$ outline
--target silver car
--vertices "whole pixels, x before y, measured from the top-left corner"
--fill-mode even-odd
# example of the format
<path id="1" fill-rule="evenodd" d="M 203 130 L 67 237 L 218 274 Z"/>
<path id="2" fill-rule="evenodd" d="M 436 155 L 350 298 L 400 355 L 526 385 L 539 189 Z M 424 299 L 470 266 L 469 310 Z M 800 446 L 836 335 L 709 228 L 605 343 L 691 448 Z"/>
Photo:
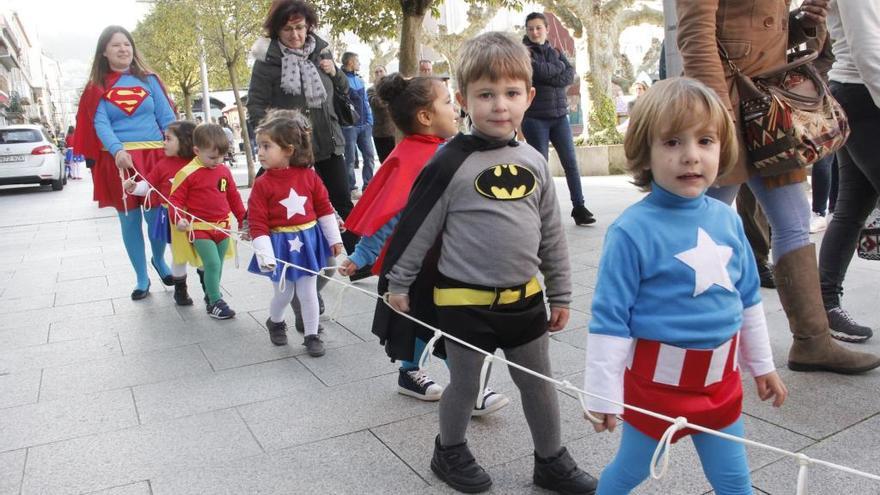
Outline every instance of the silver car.
<path id="1" fill-rule="evenodd" d="M 61 191 L 66 183 L 63 160 L 61 153 L 57 146 L 50 140 L 42 126 L 36 125 L 14 125 L 0 128 L 0 185 L 35 184 L 52 186 L 52 190 Z"/>

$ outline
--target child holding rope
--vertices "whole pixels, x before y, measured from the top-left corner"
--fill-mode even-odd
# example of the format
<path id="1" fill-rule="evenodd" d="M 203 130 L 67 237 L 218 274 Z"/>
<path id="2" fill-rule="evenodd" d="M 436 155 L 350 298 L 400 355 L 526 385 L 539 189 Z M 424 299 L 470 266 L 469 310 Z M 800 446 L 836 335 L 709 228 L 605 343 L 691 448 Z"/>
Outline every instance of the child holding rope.
<path id="1" fill-rule="evenodd" d="M 560 331 L 568 321 L 571 296 L 570 270 L 567 248 L 554 186 L 546 161 L 536 150 L 515 140 L 516 132 L 533 97 L 531 59 L 524 45 L 501 33 L 486 33 L 463 43 L 457 74 L 458 100 L 473 122 L 472 135 L 459 134 L 436 152 L 417 180 L 386 252 L 379 289 L 387 281 L 389 304 L 398 311 L 409 312 L 411 288 L 420 272 L 431 269 L 424 257 L 441 237 L 433 295 L 441 330 L 459 340 L 444 339 L 451 380 L 439 402 L 440 433 L 435 440 L 431 469 L 442 480 L 457 490 L 473 493 L 488 490 L 493 481 L 471 455 L 465 436 L 476 398 L 480 396 L 480 380 L 486 356 L 500 347 L 508 360 L 540 374 L 551 376 L 548 331 Z M 533 480 L 540 487 L 567 494 L 592 494 L 596 481 L 580 469 L 561 442 L 558 396 L 552 384 L 514 367 L 509 371 L 521 394 L 524 412 L 535 444 Z M 544 274 L 550 306 L 549 325 L 542 288 L 536 277 L 539 270 Z"/>
<path id="2" fill-rule="evenodd" d="M 151 238 L 163 240 L 167 243 L 171 244 L 171 237 L 167 198 L 171 197 L 171 183 L 177 173 L 194 158 L 193 141 L 194 123 L 187 121 L 175 121 L 168 125 L 164 133 L 163 150 L 165 155 L 146 175 L 143 180 L 137 182 L 132 178 L 125 181 L 124 186 L 129 195 L 147 196 L 153 187 L 159 194 L 150 194 L 150 198 L 153 203 L 162 202 L 159 212 L 148 220 L 148 231 Z M 189 296 L 186 281 L 186 260 L 174 261 L 171 266 L 170 282 L 174 285 L 174 299 L 176 304 L 182 306 L 192 305 L 193 301 Z M 200 280 L 203 280 L 203 271 L 198 269 Z"/>
<path id="3" fill-rule="evenodd" d="M 385 161 L 346 220 L 347 228 L 361 237 L 353 253 L 341 265 L 339 272 L 352 277 L 360 268 L 373 266 L 373 273 L 379 275 L 384 253 L 384 247 L 398 221 L 417 176 L 442 144 L 458 132 L 458 115 L 445 82 L 441 78 L 421 77 L 407 79 L 399 74 L 393 74 L 382 79 L 376 86 L 377 95 L 387 104 L 394 123 L 406 135 Z M 401 361 L 397 382 L 399 393 L 425 401 L 438 401 L 444 388 L 433 381 L 419 365 L 419 360 L 431 336 L 429 331 L 407 320 L 391 332 L 379 319 L 374 328 L 390 358 Z M 483 399 L 475 405 L 472 415 L 483 416 L 499 410 L 510 402 L 504 395 L 486 388 Z M 427 291 L 426 304 L 418 306 L 414 313 L 421 321 L 436 323 L 436 309 L 431 298 L 434 280 L 418 281 L 413 284 Z"/>
<path id="4" fill-rule="evenodd" d="M 601 475 L 597 494 L 627 494 L 648 476 L 652 456 L 662 436 L 672 434 L 672 442 L 690 433 L 708 479 L 718 495 L 751 494 L 752 489 L 744 445 L 687 429 L 678 431 L 662 420 L 619 406 L 622 402 L 737 436 L 743 436 L 741 367 L 755 378 L 759 397 L 780 407 L 788 393 L 774 367 L 759 288 L 757 269 L 739 217 L 728 206 L 705 195 L 707 189 L 736 163 L 737 142 L 732 121 L 716 94 L 703 84 L 688 78 L 674 78 L 657 83 L 635 104 L 625 139 L 625 151 L 635 184 L 650 193 L 641 201 L 625 210 L 607 231 L 593 302 L 586 357 L 585 390 L 616 401 L 618 405 L 588 396 L 586 406 L 597 431 L 614 430 L 619 413 L 626 421 L 618 454 Z"/>
<path id="5" fill-rule="evenodd" d="M 178 234 L 172 233 L 172 237 L 181 233 L 188 233 L 190 242 L 183 246 L 176 239 L 171 243 L 175 262 L 186 259 L 196 266 L 203 265 L 207 313 L 214 319 L 230 319 L 236 314 L 221 297 L 220 288 L 223 260 L 233 253 L 229 236 L 233 214 L 240 226 L 245 216 L 245 209 L 230 170 L 225 166 L 221 166 L 228 146 L 226 136 L 221 127 L 215 124 L 201 124 L 193 131 L 193 150 L 196 157 L 175 175 L 171 188 L 170 202 L 175 211 L 173 216 Z"/>
<path id="6" fill-rule="evenodd" d="M 270 315 L 266 322 L 271 342 L 278 346 L 287 344 L 285 312 L 296 293 L 300 303 L 305 335 L 303 344 L 311 357 L 324 356 L 324 346 L 318 334 L 319 308 L 317 286 L 317 275 L 289 266 L 293 265 L 317 272 L 323 268 L 325 260 L 343 253 L 343 245 L 336 216 L 323 182 L 312 167 L 313 161 L 311 133 L 308 121 L 296 110 L 277 110 L 269 113 L 256 131 L 258 157 L 265 172 L 255 182 L 248 203 L 248 223 L 255 253 L 248 270 L 268 277 L 273 281 L 274 295 L 270 304 Z"/>

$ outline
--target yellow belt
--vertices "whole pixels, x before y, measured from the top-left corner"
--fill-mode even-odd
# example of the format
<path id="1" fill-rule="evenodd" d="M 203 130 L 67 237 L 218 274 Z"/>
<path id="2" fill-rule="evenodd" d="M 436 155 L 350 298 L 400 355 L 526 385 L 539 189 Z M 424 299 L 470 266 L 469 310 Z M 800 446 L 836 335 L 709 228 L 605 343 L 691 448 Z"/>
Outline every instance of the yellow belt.
<path id="1" fill-rule="evenodd" d="M 229 221 L 213 222 L 206 222 L 196 221 L 191 224 L 191 229 L 196 230 L 203 231 L 214 230 L 218 228 L 225 229 L 229 229 Z"/>
<path id="2" fill-rule="evenodd" d="M 434 288 L 433 298 L 436 306 L 461 306 L 474 305 L 489 306 L 497 304 L 511 304 L 538 293 L 542 290 L 537 278 L 533 277 L 525 286 L 525 292 L 518 289 L 508 289 L 497 291 L 466 288 Z"/>
<path id="3" fill-rule="evenodd" d="M 290 226 L 286 226 L 271 228 L 269 232 L 276 233 L 286 233 L 303 231 L 313 227 L 318 223 L 314 220 L 303 224 Z"/>
<path id="4" fill-rule="evenodd" d="M 141 141 L 139 142 L 127 142 L 123 143 L 123 148 L 126 150 L 157 149 L 161 149 L 164 146 L 162 141 Z M 108 150 L 101 148 L 105 151 Z"/>

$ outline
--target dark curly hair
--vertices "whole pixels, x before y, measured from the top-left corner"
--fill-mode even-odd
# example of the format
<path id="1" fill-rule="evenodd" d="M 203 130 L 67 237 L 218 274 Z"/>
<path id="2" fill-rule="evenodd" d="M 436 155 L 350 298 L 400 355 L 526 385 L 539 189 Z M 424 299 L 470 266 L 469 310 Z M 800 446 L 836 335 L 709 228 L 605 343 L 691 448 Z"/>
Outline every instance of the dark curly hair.
<path id="1" fill-rule="evenodd" d="M 435 82 L 443 82 L 441 78 L 431 77 L 416 77 L 408 79 L 397 73 L 383 77 L 376 85 L 376 93 L 388 106 L 391 117 L 396 126 L 405 134 L 414 134 L 417 129 L 416 115 L 419 110 L 430 109 L 437 96 Z"/>
<path id="2" fill-rule="evenodd" d="M 294 151 L 289 160 L 289 165 L 296 167 L 309 167 L 315 162 L 312 149 L 311 128 L 309 120 L 298 110 L 284 109 L 277 109 L 269 111 L 256 130 L 256 136 L 265 136 L 282 148 L 288 149 L 292 147 Z"/>
<path id="3" fill-rule="evenodd" d="M 304 19 L 308 27 L 308 31 L 311 32 L 318 26 L 318 18 L 315 10 L 310 4 L 301 0 L 273 0 L 266 18 L 262 26 L 264 30 L 264 34 L 271 38 L 277 38 L 280 31 L 291 19 L 299 17 Z"/>
<path id="4" fill-rule="evenodd" d="M 193 159 L 195 155 L 193 149 L 193 135 L 196 125 L 190 121 L 174 121 L 167 126 L 166 131 L 170 132 L 178 139 L 179 145 L 177 156 L 186 159 Z"/>

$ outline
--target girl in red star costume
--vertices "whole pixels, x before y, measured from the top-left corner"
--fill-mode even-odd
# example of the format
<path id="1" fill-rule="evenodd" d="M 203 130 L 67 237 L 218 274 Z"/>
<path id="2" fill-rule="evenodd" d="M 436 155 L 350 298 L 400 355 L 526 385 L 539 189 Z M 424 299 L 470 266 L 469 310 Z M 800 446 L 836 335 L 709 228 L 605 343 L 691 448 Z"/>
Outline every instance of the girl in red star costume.
<path id="1" fill-rule="evenodd" d="M 132 179 L 125 181 L 125 188 L 128 193 L 138 196 L 150 196 L 148 200 L 152 205 L 154 200 L 160 202 L 159 213 L 152 218 L 148 226 L 150 238 L 161 239 L 167 244 L 171 243 L 170 221 L 168 211 L 168 204 L 164 198 L 170 198 L 172 182 L 177 173 L 195 157 L 193 150 L 193 135 L 195 124 L 188 121 L 177 121 L 168 125 L 164 133 L 164 156 L 145 177 L 145 180 L 136 182 Z M 174 299 L 177 305 L 188 306 L 194 304 L 188 294 L 186 280 L 186 260 L 175 260 L 170 267 L 174 280 Z M 203 279 L 203 272 L 199 270 L 200 279 Z M 152 193 L 151 186 L 156 191 Z"/>
<path id="2" fill-rule="evenodd" d="M 266 172 L 255 181 L 248 203 L 249 232 L 256 251 L 249 267 L 250 272 L 267 276 L 273 281 L 274 295 L 270 304 L 270 316 L 266 323 L 273 345 L 287 344 L 285 312 L 295 294 L 300 301 L 305 335 L 304 344 L 312 357 L 324 355 L 323 343 L 318 335 L 319 309 L 316 274 L 293 268 L 279 260 L 314 271 L 320 271 L 328 258 L 340 255 L 343 247 L 335 213 L 329 199 L 327 189 L 311 165 L 313 161 L 309 124 L 297 110 L 279 110 L 270 113 L 257 130 L 258 157 Z"/>
<path id="3" fill-rule="evenodd" d="M 73 145 L 75 150 L 93 163 L 94 200 L 102 207 L 114 207 L 118 211 L 124 245 L 137 277 L 136 287 L 131 295 L 132 299 L 142 299 L 148 295 L 150 283 L 147 271 L 142 224 L 143 217 L 149 219 L 158 214 L 159 208 L 145 209 L 142 215 L 143 197 L 124 196 L 121 175 L 128 177 L 137 173 L 144 177 L 162 156 L 162 131 L 175 118 L 173 106 L 158 77 L 151 72 L 138 53 L 130 33 L 120 26 L 109 26 L 101 34 L 98 40 L 89 81 L 80 99 Z M 151 238 L 152 262 L 166 286 L 173 284 L 170 270 L 164 260 L 165 243 L 161 239 Z"/>

